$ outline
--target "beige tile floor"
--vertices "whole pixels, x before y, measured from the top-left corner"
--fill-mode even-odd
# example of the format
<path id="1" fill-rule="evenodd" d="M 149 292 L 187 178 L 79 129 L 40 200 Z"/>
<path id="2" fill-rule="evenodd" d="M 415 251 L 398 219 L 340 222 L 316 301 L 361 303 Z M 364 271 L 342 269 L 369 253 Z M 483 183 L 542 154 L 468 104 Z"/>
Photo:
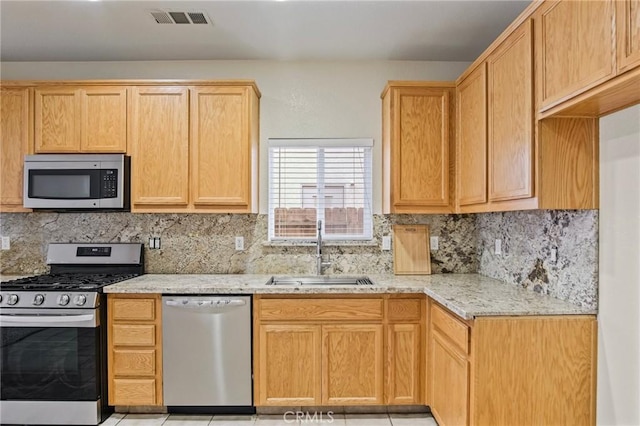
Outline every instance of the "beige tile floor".
<path id="1" fill-rule="evenodd" d="M 294 415 L 285 416 L 281 415 L 257 415 L 251 416 L 207 415 L 145 414 L 114 414 L 101 425 L 103 426 L 226 426 L 275 426 L 308 425 L 357 426 L 437 426 L 436 421 L 428 414 L 333 414 L 330 418 L 325 412 L 321 419 L 319 413 L 316 418 L 306 418 L 296 419 Z"/>

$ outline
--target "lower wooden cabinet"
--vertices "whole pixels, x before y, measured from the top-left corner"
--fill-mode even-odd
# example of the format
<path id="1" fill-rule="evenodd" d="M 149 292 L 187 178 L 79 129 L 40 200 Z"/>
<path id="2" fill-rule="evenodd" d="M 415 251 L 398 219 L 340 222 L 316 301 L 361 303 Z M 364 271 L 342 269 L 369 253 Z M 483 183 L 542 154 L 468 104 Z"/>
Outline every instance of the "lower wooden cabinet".
<path id="1" fill-rule="evenodd" d="M 383 324 L 348 324 L 346 325 L 322 325 L 322 332 L 323 343 L 321 352 L 322 362 L 321 374 L 322 378 L 322 405 L 360 405 L 383 404 Z"/>
<path id="2" fill-rule="evenodd" d="M 471 321 L 463 321 L 434 302 L 430 301 L 427 373 L 428 403 L 439 425 L 531 425 L 535 424 L 554 425 L 558 424 L 595 425 L 596 331 L 595 316 L 515 316 L 479 317 Z"/>
<path id="3" fill-rule="evenodd" d="M 425 296 L 393 299 L 388 296 L 353 297 L 338 295 L 334 297 L 281 297 L 255 296 L 254 301 L 254 375 L 255 404 L 260 406 L 347 405 L 421 404 L 423 393 L 421 387 L 423 356 L 421 332 L 423 325 Z"/>
<path id="4" fill-rule="evenodd" d="M 434 304 L 431 309 L 430 326 L 430 342 L 428 356 L 429 367 L 428 372 L 429 381 L 428 390 L 430 397 L 430 405 L 432 412 L 440 424 L 447 425 L 467 425 L 469 417 L 468 412 L 469 384 L 469 363 L 466 350 L 466 339 L 463 343 L 464 349 L 460 346 L 459 337 L 464 334 L 465 339 L 467 327 L 438 306 Z"/>
<path id="5" fill-rule="evenodd" d="M 109 381 L 109 405 L 128 406 L 155 406 L 162 405 L 162 358 L 161 299 L 161 295 L 148 295 L 110 294 L 108 298 L 108 359 Z"/>
<path id="6" fill-rule="evenodd" d="M 257 380 L 253 387 L 257 390 L 256 404 L 285 406 L 292 405 L 319 405 L 321 400 L 321 353 L 319 349 L 321 344 L 321 325 L 293 324 L 266 324 L 259 326 L 259 345 L 257 349 L 257 359 L 259 363 L 259 375 L 255 376 Z"/>

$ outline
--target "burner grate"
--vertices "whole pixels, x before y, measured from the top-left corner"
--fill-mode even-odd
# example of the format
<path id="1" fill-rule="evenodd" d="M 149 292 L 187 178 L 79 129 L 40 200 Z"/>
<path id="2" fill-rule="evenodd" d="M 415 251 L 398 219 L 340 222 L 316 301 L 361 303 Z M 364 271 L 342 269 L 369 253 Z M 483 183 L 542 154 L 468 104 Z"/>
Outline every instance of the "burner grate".
<path id="1" fill-rule="evenodd" d="M 3 282 L 0 285 L 1 290 L 85 290 L 97 290 L 105 286 L 133 278 L 139 275 L 134 273 L 122 274 L 50 274 L 24 278 Z"/>

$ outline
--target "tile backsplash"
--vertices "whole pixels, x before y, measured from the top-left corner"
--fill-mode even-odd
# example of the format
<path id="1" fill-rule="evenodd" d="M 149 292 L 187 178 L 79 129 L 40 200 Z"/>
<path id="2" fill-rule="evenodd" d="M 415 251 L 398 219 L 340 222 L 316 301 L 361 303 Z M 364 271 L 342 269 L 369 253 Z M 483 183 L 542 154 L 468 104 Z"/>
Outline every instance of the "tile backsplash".
<path id="1" fill-rule="evenodd" d="M 431 236 L 439 236 L 439 250 L 432 252 L 432 273 L 479 273 L 587 307 L 595 307 L 597 303 L 598 267 L 598 213 L 594 210 L 584 211 L 529 211 L 464 215 L 374 215 L 374 240 L 367 245 L 334 245 L 329 242 L 323 251 L 332 263 L 325 273 L 393 273 L 392 252 L 381 250 L 381 236 L 391 234 L 393 224 L 429 224 Z M 52 213 L 0 213 L 0 230 L 2 235 L 11 237 L 11 250 L 0 252 L 1 273 L 6 274 L 31 274 L 47 272 L 46 251 L 49 242 L 144 242 L 146 247 L 149 237 L 161 237 L 162 248 L 158 250 L 145 249 L 145 265 L 147 273 L 218 273 L 315 274 L 315 247 L 311 245 L 284 245 L 267 243 L 267 215 L 210 214 Z M 244 236 L 245 251 L 235 251 L 235 236 Z M 498 237 L 502 242 L 503 255 L 494 255 L 494 242 Z M 551 248 L 557 248 L 557 261 L 551 261 Z"/>

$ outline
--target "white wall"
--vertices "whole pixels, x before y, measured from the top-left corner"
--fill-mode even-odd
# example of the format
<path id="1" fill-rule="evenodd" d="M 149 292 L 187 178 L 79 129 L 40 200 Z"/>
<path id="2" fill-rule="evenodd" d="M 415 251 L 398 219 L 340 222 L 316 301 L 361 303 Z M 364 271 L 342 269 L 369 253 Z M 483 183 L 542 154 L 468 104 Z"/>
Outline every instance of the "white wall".
<path id="1" fill-rule="evenodd" d="M 600 179 L 599 268 L 599 329 L 597 423 L 603 425 L 640 425 L 640 116 L 640 105 L 600 119 Z"/>
<path id="2" fill-rule="evenodd" d="M 267 160 L 266 139 L 271 138 L 311 138 L 374 137 L 374 213 L 381 212 L 381 104 L 380 95 L 388 80 L 455 80 L 469 64 L 464 62 L 372 61 L 332 62 L 234 61 L 149 61 L 145 62 L 29 62 L 1 63 L 0 74 L 2 79 L 188 79 L 254 79 L 262 92 L 261 112 L 260 212 L 267 213 Z"/>

